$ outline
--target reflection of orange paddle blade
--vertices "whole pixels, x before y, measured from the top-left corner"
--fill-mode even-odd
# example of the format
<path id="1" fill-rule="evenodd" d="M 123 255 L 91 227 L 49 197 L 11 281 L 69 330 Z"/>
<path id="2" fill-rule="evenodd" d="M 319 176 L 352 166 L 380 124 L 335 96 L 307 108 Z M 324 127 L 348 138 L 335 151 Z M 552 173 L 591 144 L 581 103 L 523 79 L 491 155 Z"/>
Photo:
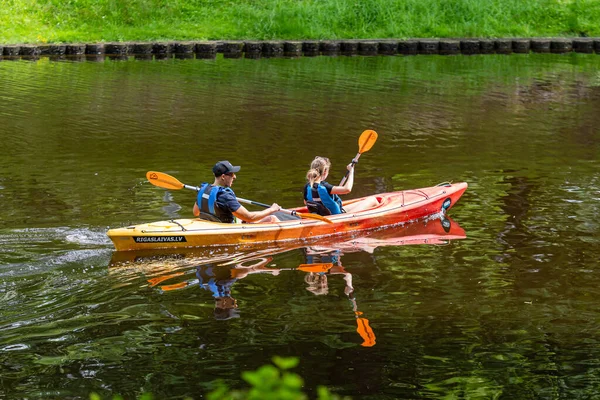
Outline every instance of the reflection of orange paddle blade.
<path id="1" fill-rule="evenodd" d="M 183 271 L 178 273 L 170 274 L 161 276 L 154 278 L 148 279 L 148 283 L 149 282 L 151 287 L 153 287 L 160 283 L 164 281 L 178 276 L 183 275 Z"/>
<path id="2" fill-rule="evenodd" d="M 357 331 L 364 341 L 360 346 L 367 347 L 373 347 L 376 343 L 376 338 L 374 333 L 369 324 L 368 319 L 364 318 L 357 318 Z"/>
<path id="3" fill-rule="evenodd" d="M 184 282 L 186 281 L 175 284 L 169 285 L 164 285 L 160 287 L 161 290 L 166 291 L 174 290 L 183 288 L 187 286 L 188 284 L 188 282 Z"/>
<path id="4" fill-rule="evenodd" d="M 315 263 L 311 264 L 301 264 L 297 269 L 304 272 L 311 272 L 316 273 L 325 272 L 332 268 L 333 267 L 333 263 Z"/>

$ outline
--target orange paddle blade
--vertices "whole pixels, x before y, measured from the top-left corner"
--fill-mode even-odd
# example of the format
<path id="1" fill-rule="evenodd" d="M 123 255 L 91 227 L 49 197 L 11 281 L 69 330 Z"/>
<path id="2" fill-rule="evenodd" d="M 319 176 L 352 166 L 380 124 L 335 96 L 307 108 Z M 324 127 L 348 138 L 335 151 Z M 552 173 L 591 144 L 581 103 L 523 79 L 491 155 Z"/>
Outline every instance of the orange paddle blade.
<path id="1" fill-rule="evenodd" d="M 146 175 L 147 178 L 150 183 L 161 188 L 178 190 L 182 189 L 185 185 L 175 178 L 167 174 L 159 172 L 153 171 L 148 171 Z"/>
<path id="2" fill-rule="evenodd" d="M 300 213 L 296 212 L 296 215 L 304 219 L 313 219 L 322 221 L 330 224 L 334 223 L 334 222 L 325 217 L 321 216 L 317 214 L 307 213 Z"/>
<path id="3" fill-rule="evenodd" d="M 304 272 L 312 272 L 316 273 L 325 272 L 332 268 L 334 264 L 330 263 L 315 263 L 311 264 L 301 264 L 297 269 Z"/>
<path id="4" fill-rule="evenodd" d="M 376 338 L 374 333 L 369 324 L 368 319 L 364 318 L 357 318 L 357 331 L 363 340 L 364 340 L 361 346 L 366 347 L 373 347 L 376 343 Z"/>
<path id="5" fill-rule="evenodd" d="M 363 153 L 369 151 L 372 147 L 376 141 L 378 137 L 378 134 L 373 130 L 365 130 L 361 135 L 358 142 L 359 146 L 359 153 Z"/>

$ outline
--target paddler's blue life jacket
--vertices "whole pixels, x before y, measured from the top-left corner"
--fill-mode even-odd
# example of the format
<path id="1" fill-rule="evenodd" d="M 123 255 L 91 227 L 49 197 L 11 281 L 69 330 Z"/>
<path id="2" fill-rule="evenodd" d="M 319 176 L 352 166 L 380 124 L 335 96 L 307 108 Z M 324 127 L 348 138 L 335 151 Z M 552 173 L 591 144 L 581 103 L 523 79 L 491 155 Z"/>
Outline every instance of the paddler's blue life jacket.
<path id="1" fill-rule="evenodd" d="M 234 193 L 231 188 L 227 187 L 215 186 L 204 182 L 200 187 L 197 196 L 197 202 L 200 213 L 199 217 L 202 219 L 215 222 L 234 223 L 235 219 L 232 213 L 224 211 L 216 205 L 217 195 L 223 191 L 227 191 Z"/>
<path id="2" fill-rule="evenodd" d="M 211 291 L 214 297 L 227 297 L 231 296 L 231 286 L 238 280 L 231 277 L 231 269 L 224 266 L 217 266 L 214 264 L 205 264 L 207 265 L 198 266 L 196 270 L 196 274 L 201 288 Z"/>
<path id="3" fill-rule="evenodd" d="M 339 261 L 340 250 L 336 250 L 334 251 L 325 253 L 325 252 L 321 253 L 311 254 L 305 254 L 305 259 L 307 264 L 329 263 L 337 265 Z"/>
<path id="4" fill-rule="evenodd" d="M 315 183 L 307 192 L 307 206 L 309 211 L 321 215 L 332 215 L 344 213 L 342 206 L 342 201 L 337 194 L 330 195 L 325 187 L 320 182 L 315 190 Z"/>

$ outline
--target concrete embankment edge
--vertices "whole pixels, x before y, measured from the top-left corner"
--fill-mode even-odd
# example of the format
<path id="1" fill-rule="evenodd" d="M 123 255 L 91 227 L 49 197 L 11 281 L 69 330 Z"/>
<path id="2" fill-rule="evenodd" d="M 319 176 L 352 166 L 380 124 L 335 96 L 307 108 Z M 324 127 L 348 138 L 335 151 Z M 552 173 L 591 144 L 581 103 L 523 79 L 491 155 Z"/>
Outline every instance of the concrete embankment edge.
<path id="1" fill-rule="evenodd" d="M 501 39 L 417 39 L 401 40 L 383 39 L 379 40 L 271 41 L 193 41 L 171 42 L 125 42 L 78 44 L 48 44 L 40 45 L 22 44 L 0 45 L 0 57 L 9 58 L 36 58 L 42 56 L 57 57 L 102 58 L 107 56 L 116 58 L 134 56 L 138 58 L 169 58 L 174 56 L 180 58 L 214 58 L 218 52 L 229 58 L 252 58 L 285 56 L 290 57 L 328 55 L 427 55 L 482 54 L 565 53 L 575 52 L 600 54 L 600 38 L 505 38 Z"/>

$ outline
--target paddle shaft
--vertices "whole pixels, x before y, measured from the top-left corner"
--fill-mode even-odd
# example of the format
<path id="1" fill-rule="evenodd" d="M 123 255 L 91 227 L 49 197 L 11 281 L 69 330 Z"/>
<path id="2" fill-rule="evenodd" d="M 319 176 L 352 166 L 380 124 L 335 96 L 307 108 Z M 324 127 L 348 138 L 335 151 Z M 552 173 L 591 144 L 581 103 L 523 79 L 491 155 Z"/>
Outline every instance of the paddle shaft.
<path id="1" fill-rule="evenodd" d="M 357 154 L 351 163 L 353 168 L 358 161 L 362 153 L 369 151 L 372 147 L 376 141 L 378 136 L 377 132 L 370 130 L 364 130 L 360 137 L 359 136 L 358 145 L 359 149 Z M 345 175 L 342 179 L 339 186 L 343 186 L 346 182 L 351 171 L 347 170 Z"/>
<path id="2" fill-rule="evenodd" d="M 267 208 L 271 207 L 271 206 L 267 204 L 254 201 L 238 197 L 236 197 L 239 202 L 258 206 L 265 208 Z M 303 215 L 306 216 L 305 214 L 299 214 L 294 210 L 289 210 L 281 208 L 280 211 L 294 216 L 298 215 L 299 216 Z M 183 188 L 199 191 L 200 187 L 183 184 Z"/>
<path id="3" fill-rule="evenodd" d="M 347 170 L 345 175 L 342 179 L 339 185 L 339 186 L 343 186 L 345 183 L 350 173 L 350 170 Z M 362 153 L 358 152 L 356 156 L 352 161 L 352 163 L 351 163 L 353 167 L 357 163 L 359 158 Z"/>
<path id="4" fill-rule="evenodd" d="M 266 208 L 272 207 L 271 206 L 264 203 L 262 203 L 237 197 L 236 195 L 237 200 L 242 203 L 250 204 Z M 194 190 L 199 192 L 200 188 L 196 186 L 194 186 L 183 184 L 183 188 Z M 282 209 L 281 211 L 287 211 L 283 209 Z"/>

